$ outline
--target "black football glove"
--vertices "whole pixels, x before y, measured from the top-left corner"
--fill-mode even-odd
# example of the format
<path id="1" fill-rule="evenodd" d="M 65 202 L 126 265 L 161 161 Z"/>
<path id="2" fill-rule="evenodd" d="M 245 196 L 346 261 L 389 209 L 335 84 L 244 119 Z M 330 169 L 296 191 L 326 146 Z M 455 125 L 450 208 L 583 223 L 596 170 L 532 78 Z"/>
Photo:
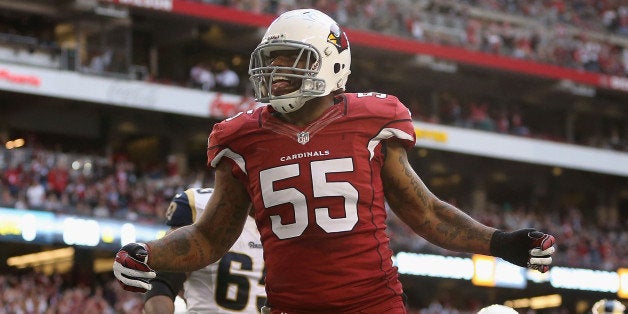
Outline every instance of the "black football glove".
<path id="1" fill-rule="evenodd" d="M 555 250 L 555 238 L 551 235 L 543 233 L 534 229 L 521 229 L 511 232 L 495 231 L 492 236 L 490 246 L 490 251 L 493 256 L 499 257 L 509 262 L 519 266 L 534 269 L 544 273 L 548 271 L 552 262 L 552 255 Z"/>
<path id="2" fill-rule="evenodd" d="M 116 255 L 113 267 L 114 274 L 118 281 L 125 290 L 133 292 L 145 292 L 151 289 L 152 287 L 148 280 L 155 278 L 156 274 L 147 264 L 148 258 L 148 247 L 143 243 L 130 243 L 121 248 Z"/>

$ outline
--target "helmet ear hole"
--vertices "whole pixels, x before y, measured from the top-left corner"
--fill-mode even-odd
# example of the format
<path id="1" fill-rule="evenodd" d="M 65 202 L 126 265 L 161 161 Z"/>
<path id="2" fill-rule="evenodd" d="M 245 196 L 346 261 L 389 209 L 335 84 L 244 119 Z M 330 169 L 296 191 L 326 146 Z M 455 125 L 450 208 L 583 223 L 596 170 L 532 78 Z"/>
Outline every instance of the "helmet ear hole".
<path id="1" fill-rule="evenodd" d="M 341 66 L 340 63 L 335 63 L 334 66 L 334 73 L 336 74 L 340 72 L 341 68 L 344 68 L 344 65 Z"/>

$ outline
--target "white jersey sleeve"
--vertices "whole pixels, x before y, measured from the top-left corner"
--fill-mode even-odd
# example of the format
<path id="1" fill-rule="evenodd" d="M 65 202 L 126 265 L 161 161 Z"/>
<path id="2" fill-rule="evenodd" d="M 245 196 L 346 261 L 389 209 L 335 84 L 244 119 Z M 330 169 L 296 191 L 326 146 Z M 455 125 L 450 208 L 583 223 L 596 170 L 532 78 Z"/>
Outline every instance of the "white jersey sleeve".
<path id="1" fill-rule="evenodd" d="M 213 313 L 217 314 L 238 313 L 251 314 L 260 313 L 260 308 L 265 304 L 266 298 L 264 283 L 264 267 L 263 252 L 259 232 L 253 217 L 247 216 L 243 231 L 230 250 L 217 262 L 197 271 L 191 272 L 184 284 L 184 292 L 188 313 Z M 203 211 L 211 193 L 203 193 L 207 189 L 188 189 L 185 194 L 193 207 L 191 215 L 196 220 Z"/>

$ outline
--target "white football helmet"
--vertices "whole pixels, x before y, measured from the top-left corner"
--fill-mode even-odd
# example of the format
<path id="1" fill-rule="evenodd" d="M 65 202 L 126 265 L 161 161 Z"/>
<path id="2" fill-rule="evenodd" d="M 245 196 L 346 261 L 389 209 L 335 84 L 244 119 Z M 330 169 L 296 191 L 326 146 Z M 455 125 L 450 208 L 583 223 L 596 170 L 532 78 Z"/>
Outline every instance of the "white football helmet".
<path id="1" fill-rule="evenodd" d="M 625 313 L 626 307 L 620 302 L 616 300 L 611 300 L 603 299 L 598 301 L 593 305 L 592 310 L 592 314 L 621 314 Z"/>
<path id="2" fill-rule="evenodd" d="M 349 43 L 346 35 L 332 18 L 322 12 L 312 9 L 300 9 L 286 12 L 282 14 L 271 23 L 263 37 L 261 42 L 252 53 L 249 68 L 249 73 L 257 101 L 264 103 L 269 103 L 276 110 L 283 113 L 293 112 L 301 108 L 305 102 L 313 98 L 327 95 L 336 90 L 344 90 L 350 71 L 351 57 Z M 296 51 L 297 59 L 291 67 L 269 65 L 272 61 L 271 51 Z M 281 95 L 273 95 L 272 90 L 273 82 L 280 80 L 295 81 L 301 85 L 296 91 Z M 304 61 L 305 67 L 298 67 L 299 61 Z"/>
<path id="3" fill-rule="evenodd" d="M 512 308 L 510 307 L 498 304 L 495 304 L 488 306 L 481 309 L 478 313 L 479 314 L 518 314 L 518 312 Z"/>

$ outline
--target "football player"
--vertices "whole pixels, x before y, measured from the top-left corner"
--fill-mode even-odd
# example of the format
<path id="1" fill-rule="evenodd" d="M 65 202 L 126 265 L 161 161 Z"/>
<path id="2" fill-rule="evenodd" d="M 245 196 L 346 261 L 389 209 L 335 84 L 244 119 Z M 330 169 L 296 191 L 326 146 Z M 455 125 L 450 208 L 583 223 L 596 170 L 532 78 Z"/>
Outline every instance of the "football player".
<path id="1" fill-rule="evenodd" d="M 265 252 L 267 305 L 270 313 L 406 313 L 402 288 L 392 256 L 386 229 L 385 201 L 412 230 L 430 242 L 450 250 L 497 256 L 517 265 L 547 272 L 550 266 L 555 242 L 554 236 L 532 229 L 503 231 L 481 224 L 459 209 L 437 198 L 426 186 L 410 165 L 406 152 L 415 145 L 415 131 L 409 111 L 396 97 L 378 93 L 344 93 L 344 87 L 350 73 L 351 54 L 347 37 L 334 20 L 322 12 L 310 8 L 285 12 L 272 22 L 251 57 L 249 74 L 258 101 L 270 105 L 238 114 L 215 125 L 209 137 L 207 153 L 209 166 L 215 169 L 216 188 L 202 216 L 193 225 L 180 228 L 167 237 L 146 243 L 134 243 L 124 246 L 117 255 L 114 267 L 117 277 L 126 289 L 143 291 L 156 270 L 193 270 L 219 259 L 238 236 L 251 203 Z"/>
<path id="2" fill-rule="evenodd" d="M 188 313 L 204 313 L 225 314 L 232 313 L 255 314 L 259 313 L 266 300 L 266 294 L 264 290 L 263 259 L 263 252 L 259 234 L 253 218 L 249 216 L 245 223 L 243 232 L 228 252 L 217 262 L 199 270 L 191 272 L 187 277 L 185 273 L 158 272 L 157 277 L 149 281 L 152 287 L 145 295 L 146 300 L 144 310 L 146 314 L 173 313 L 175 309 L 174 301 L 182 287 Z M 191 224 L 201 215 L 213 190 L 209 188 L 196 189 L 195 188 L 176 195 L 172 201 L 167 211 L 167 225 L 171 227 L 171 231 L 183 226 Z"/>

